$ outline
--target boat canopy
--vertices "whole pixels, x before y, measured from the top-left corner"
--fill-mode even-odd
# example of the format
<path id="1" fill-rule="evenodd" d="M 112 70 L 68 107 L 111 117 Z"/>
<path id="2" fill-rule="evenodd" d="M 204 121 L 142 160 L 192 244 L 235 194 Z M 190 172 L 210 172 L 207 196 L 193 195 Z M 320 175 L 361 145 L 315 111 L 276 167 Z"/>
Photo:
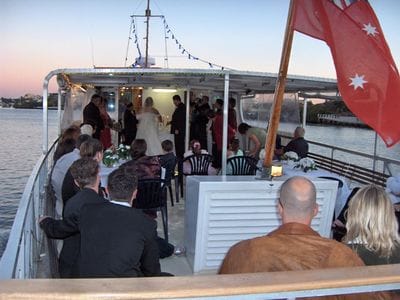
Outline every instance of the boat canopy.
<path id="1" fill-rule="evenodd" d="M 226 75 L 229 74 L 229 91 L 240 94 L 257 93 L 274 93 L 277 76 L 277 73 L 250 72 L 248 71 L 226 70 L 192 69 L 162 69 L 148 68 L 144 69 L 134 68 L 95 68 L 93 69 L 59 69 L 50 73 L 49 76 L 60 75 L 66 82 L 59 79 L 59 87 L 67 84 L 92 85 L 106 87 L 127 86 L 158 87 L 182 89 L 202 89 L 223 92 L 225 79 Z M 311 91 L 316 92 L 337 92 L 337 83 L 335 79 L 290 75 L 288 75 L 286 85 L 286 92 L 307 92 Z"/>
<path id="2" fill-rule="evenodd" d="M 257 94 L 274 94 L 278 74 L 270 73 L 230 70 L 202 69 L 121 68 L 92 68 L 90 69 L 60 69 L 50 72 L 44 80 L 43 103 L 43 133 L 43 152 L 47 153 L 48 148 L 47 110 L 48 84 L 51 78 L 56 76 L 59 88 L 58 107 L 59 124 L 70 124 L 76 120 L 81 120 L 81 112 L 90 99 L 89 95 L 99 88 L 113 88 L 140 87 L 144 89 L 149 88 L 164 88 L 190 91 L 195 90 L 209 91 L 215 93 L 219 93 L 224 97 L 223 146 L 222 157 L 226 157 L 227 141 L 227 131 L 228 97 L 233 94 L 237 94 L 239 100 L 242 95 Z M 286 93 L 310 92 L 329 93 L 337 92 L 337 83 L 334 79 L 289 75 L 286 80 Z M 63 117 L 61 119 L 61 110 L 62 94 L 67 94 L 70 100 L 66 101 Z M 186 119 L 186 128 L 185 148 L 188 149 L 189 133 L 189 119 Z M 186 93 L 186 112 L 189 116 L 189 102 L 190 93 Z M 222 162 L 222 174 L 225 174 L 226 160 Z M 84 91 L 85 95 L 79 95 L 78 89 Z M 91 93 L 86 93 L 86 89 L 91 89 Z"/>

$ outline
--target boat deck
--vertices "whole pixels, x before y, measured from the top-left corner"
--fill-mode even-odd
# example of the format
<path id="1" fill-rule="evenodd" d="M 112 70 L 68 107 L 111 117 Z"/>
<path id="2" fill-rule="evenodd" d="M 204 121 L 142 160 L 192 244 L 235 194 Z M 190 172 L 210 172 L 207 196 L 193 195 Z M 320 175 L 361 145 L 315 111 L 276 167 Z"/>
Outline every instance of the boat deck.
<path id="1" fill-rule="evenodd" d="M 184 227 L 185 203 L 184 198 L 180 198 L 179 203 L 174 202 L 174 206 L 171 206 L 170 199 L 168 195 L 168 224 L 169 242 L 176 247 L 180 247 L 184 246 Z M 175 275 L 176 276 L 180 276 L 193 275 L 192 269 L 184 254 L 178 256 L 173 254 L 172 256 L 165 258 L 160 260 L 161 268 L 162 272 L 167 272 Z M 159 213 L 157 218 L 158 228 L 158 233 L 160 237 L 164 237 L 163 229 L 162 225 L 161 214 Z M 173 192 L 174 196 L 175 194 L 174 190 Z"/>

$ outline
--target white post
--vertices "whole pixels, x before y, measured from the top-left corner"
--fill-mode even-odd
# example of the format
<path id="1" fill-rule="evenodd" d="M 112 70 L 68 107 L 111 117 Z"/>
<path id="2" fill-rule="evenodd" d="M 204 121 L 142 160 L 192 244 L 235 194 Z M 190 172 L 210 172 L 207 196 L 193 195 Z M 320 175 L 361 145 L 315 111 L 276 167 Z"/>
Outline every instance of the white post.
<path id="1" fill-rule="evenodd" d="M 189 126 L 190 116 L 190 88 L 187 88 L 186 103 L 186 112 L 185 137 L 185 153 L 189 148 L 189 136 L 190 130 Z"/>
<path id="2" fill-rule="evenodd" d="M 224 86 L 224 98 L 223 117 L 223 121 L 222 152 L 222 175 L 226 175 L 226 166 L 227 162 L 226 161 L 227 152 L 228 126 L 228 117 L 229 95 L 229 73 L 225 73 Z"/>
<path id="3" fill-rule="evenodd" d="M 42 144 L 42 151 L 44 155 L 47 153 L 48 149 L 48 90 L 49 76 L 47 76 L 44 81 L 43 86 L 43 92 L 42 109 L 43 113 L 42 120 L 43 131 Z"/>
<path id="4" fill-rule="evenodd" d="M 57 118 L 58 122 L 57 127 L 57 132 L 60 136 L 61 132 L 61 108 L 62 96 L 62 92 L 61 88 L 58 88 L 58 94 L 57 111 Z"/>
<path id="5" fill-rule="evenodd" d="M 376 162 L 377 150 L 377 146 L 378 136 L 376 131 L 375 134 L 374 149 L 373 167 L 373 171 L 377 170 L 376 169 Z"/>
<path id="6" fill-rule="evenodd" d="M 305 128 L 306 126 L 307 109 L 307 100 L 309 99 L 305 98 L 304 99 L 303 112 L 302 127 Z"/>

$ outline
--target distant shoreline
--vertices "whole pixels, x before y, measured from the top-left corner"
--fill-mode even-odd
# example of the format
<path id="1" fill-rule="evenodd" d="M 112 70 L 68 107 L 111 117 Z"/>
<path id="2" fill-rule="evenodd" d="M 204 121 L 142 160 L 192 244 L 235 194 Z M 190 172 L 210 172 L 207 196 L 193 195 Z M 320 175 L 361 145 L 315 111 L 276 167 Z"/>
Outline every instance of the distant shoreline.
<path id="1" fill-rule="evenodd" d="M 40 109 L 41 111 L 42 107 L 0 107 L 0 108 L 5 109 Z M 48 107 L 48 110 L 57 110 L 57 107 Z"/>

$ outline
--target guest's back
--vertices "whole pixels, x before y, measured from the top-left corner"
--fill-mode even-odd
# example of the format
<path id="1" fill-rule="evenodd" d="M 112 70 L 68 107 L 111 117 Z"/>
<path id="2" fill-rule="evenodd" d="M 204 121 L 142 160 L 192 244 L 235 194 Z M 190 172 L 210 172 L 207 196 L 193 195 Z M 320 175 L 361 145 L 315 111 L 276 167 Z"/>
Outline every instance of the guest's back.
<path id="1" fill-rule="evenodd" d="M 79 225 L 81 237 L 81 246 L 79 266 L 79 271 L 80 277 L 138 277 L 159 275 L 160 271 L 157 242 L 156 241 L 156 222 L 140 211 L 133 208 L 111 203 L 101 203 L 103 204 L 86 205 L 81 212 L 81 220 Z"/>
<path id="2" fill-rule="evenodd" d="M 318 206 L 316 202 L 316 190 L 314 184 L 306 177 L 294 176 L 285 181 L 281 187 L 278 206 L 278 212 L 282 219 L 283 224 L 276 230 L 264 236 L 240 242 L 232 247 L 228 252 L 220 268 L 219 273 L 226 274 L 283 271 L 320 269 L 329 268 L 363 266 L 362 260 L 350 249 L 338 242 L 322 237 L 311 228 L 311 222 L 318 212 Z M 361 294 L 330 296 L 324 299 L 391 299 L 388 295 L 382 294 L 383 298 L 376 298 L 377 294 Z"/>
<path id="3" fill-rule="evenodd" d="M 373 185 L 369 185 L 360 189 L 349 202 L 346 225 L 347 233 L 344 239 L 347 244 L 360 256 L 366 265 L 370 265 L 391 264 L 400 263 L 400 238 L 398 232 L 398 223 L 395 214 L 394 208 L 389 196 L 383 188 Z"/>
<path id="4" fill-rule="evenodd" d="M 170 182 L 174 174 L 176 165 L 177 163 L 177 157 L 173 154 L 175 153 L 170 152 L 159 156 L 161 167 L 165 168 L 165 172 L 166 172 L 165 176 L 165 180 L 168 184 Z"/>

